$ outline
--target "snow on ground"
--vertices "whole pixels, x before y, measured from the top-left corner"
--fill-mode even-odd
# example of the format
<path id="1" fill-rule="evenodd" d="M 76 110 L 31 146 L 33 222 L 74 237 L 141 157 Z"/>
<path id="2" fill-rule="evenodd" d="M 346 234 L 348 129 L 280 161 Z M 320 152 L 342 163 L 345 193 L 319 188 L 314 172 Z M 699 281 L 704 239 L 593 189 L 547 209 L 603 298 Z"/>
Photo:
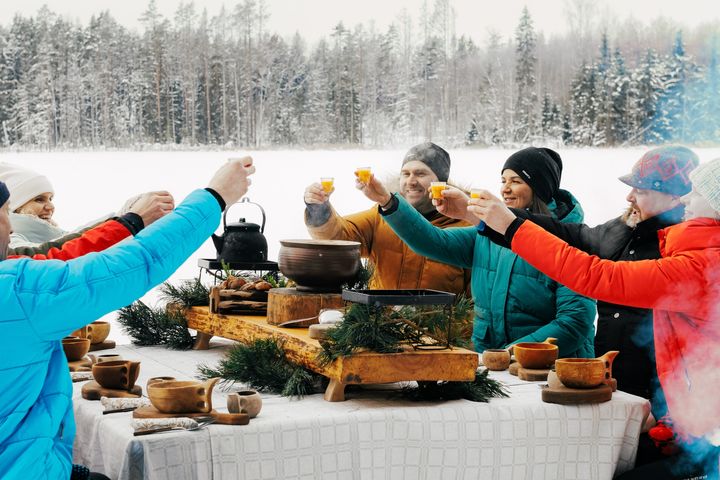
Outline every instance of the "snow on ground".
<path id="1" fill-rule="evenodd" d="M 0 153 L 0 161 L 16 163 L 34 169 L 47 175 L 55 187 L 55 219 L 62 228 L 71 229 L 120 208 L 126 199 L 135 193 L 163 189 L 170 191 L 178 202 L 193 189 L 206 186 L 213 173 L 227 158 L 244 155 L 244 152 L 96 152 Z M 337 211 L 344 215 L 368 208 L 372 205 L 354 186 L 354 169 L 360 166 L 370 166 L 379 178 L 391 177 L 399 171 L 404 150 L 374 151 L 370 150 L 302 151 L 279 150 L 252 152 L 257 169 L 248 197 L 265 209 L 267 220 L 265 231 L 269 246 L 269 259 L 277 260 L 280 239 L 309 238 L 303 223 L 303 193 L 306 186 L 324 176 L 334 177 L 336 190 L 331 200 Z M 618 181 L 617 177 L 629 172 L 633 164 L 648 149 L 641 147 L 620 149 L 559 149 L 564 165 L 562 186 L 577 196 L 585 211 L 586 224 L 595 225 L 620 214 L 628 203 L 624 200 L 630 188 Z M 452 159 L 451 178 L 461 185 L 486 188 L 494 192 L 499 190 L 500 168 L 513 150 L 487 149 L 449 150 Z M 215 249 L 209 240 L 172 275 L 171 281 L 193 278 L 198 275 L 197 258 L 214 258 Z M 235 206 L 228 215 L 228 222 L 236 222 L 241 215 L 251 222 L 261 223 L 260 210 L 252 205 Z M 697 152 L 703 162 L 720 156 L 720 148 L 697 148 Z M 121 343 L 128 343 L 128 339 L 116 326 L 109 337 Z M 154 305 L 156 295 L 151 293 L 142 299 Z M 114 313 L 103 319 L 114 320 Z"/>

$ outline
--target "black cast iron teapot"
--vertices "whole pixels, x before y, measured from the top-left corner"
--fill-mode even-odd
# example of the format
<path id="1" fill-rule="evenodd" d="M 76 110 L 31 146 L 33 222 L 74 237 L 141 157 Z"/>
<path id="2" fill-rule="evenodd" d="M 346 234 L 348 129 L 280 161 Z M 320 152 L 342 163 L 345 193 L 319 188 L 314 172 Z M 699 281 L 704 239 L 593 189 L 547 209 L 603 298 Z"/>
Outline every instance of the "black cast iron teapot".
<path id="1" fill-rule="evenodd" d="M 262 226 L 252 223 L 245 222 L 245 218 L 240 218 L 238 223 L 226 224 L 226 215 L 232 206 L 228 207 L 223 214 L 223 224 L 224 230 L 223 235 L 218 236 L 213 233 L 212 237 L 217 253 L 217 259 L 227 263 L 260 262 L 267 261 L 268 244 L 263 234 L 266 218 L 264 210 L 259 204 L 252 202 L 247 198 L 243 198 L 235 204 L 246 203 L 256 205 L 262 213 Z"/>

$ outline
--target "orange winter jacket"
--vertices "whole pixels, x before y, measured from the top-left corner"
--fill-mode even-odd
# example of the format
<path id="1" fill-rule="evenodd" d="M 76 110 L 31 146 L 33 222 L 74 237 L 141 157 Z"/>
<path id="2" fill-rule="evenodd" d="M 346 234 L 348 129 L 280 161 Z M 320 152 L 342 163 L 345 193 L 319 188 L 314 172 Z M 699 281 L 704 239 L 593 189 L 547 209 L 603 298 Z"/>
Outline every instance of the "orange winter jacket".
<path id="1" fill-rule="evenodd" d="M 434 289 L 469 296 L 470 271 L 430 260 L 413 252 L 393 231 L 378 212 L 378 206 L 368 210 L 342 217 L 332 208 L 329 220 L 321 226 L 315 227 L 307 225 L 308 231 L 313 239 L 331 239 L 357 241 L 361 243 L 361 256 L 369 259 L 374 266 L 374 272 L 370 282 L 370 289 Z M 435 212 L 427 217 L 432 224 L 440 228 L 469 226 L 466 222 L 449 218 Z"/>
<path id="2" fill-rule="evenodd" d="M 59 247 L 53 247 L 46 250 L 39 248 L 46 253 L 39 253 L 31 255 L 9 255 L 8 259 L 26 258 L 29 257 L 36 260 L 67 260 L 77 258 L 88 253 L 102 251 L 112 246 L 131 235 L 131 233 L 126 227 L 116 220 L 109 220 L 86 231 L 78 237 L 66 242 Z"/>
<path id="3" fill-rule="evenodd" d="M 653 309 L 654 337 L 658 375 L 668 404 L 668 409 L 680 433 L 701 436 L 720 427 L 720 297 L 720 221 L 707 218 L 698 218 L 658 231 L 661 258 L 656 260 L 614 262 L 589 255 L 569 245 L 531 222 L 524 221 L 512 238 L 512 250 L 547 275 L 581 294 L 612 303 Z"/>

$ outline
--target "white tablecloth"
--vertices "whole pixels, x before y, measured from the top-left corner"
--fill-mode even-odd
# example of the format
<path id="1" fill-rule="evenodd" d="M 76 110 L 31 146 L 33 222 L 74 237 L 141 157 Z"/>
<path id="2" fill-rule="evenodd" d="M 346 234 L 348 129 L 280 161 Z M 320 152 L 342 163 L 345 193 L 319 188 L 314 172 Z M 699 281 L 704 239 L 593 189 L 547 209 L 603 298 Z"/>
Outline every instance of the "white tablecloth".
<path id="1" fill-rule="evenodd" d="M 133 438 L 130 413 L 102 415 L 100 403 L 80 398 L 81 383 L 75 384 L 75 410 L 77 429 L 73 460 L 114 478 L 127 479 L 330 479 L 609 479 L 633 466 L 641 425 L 650 408 L 647 400 L 617 391 L 610 402 L 583 406 L 563 406 L 541 402 L 539 383 L 523 382 L 505 372 L 492 376 L 509 384 L 511 398 L 493 400 L 488 404 L 460 400 L 435 404 L 408 402 L 385 390 L 350 391 L 346 402 L 330 403 L 317 394 L 297 401 L 273 395 L 263 395 L 263 411 L 246 426 L 213 425 L 200 431 L 159 434 Z M 230 343 L 215 339 L 209 351 L 172 351 L 164 348 L 121 346 L 115 350 L 127 359 L 141 360 L 140 386 L 153 376 L 174 376 L 181 380 L 195 377 L 198 363 L 215 365 Z M 217 388 L 212 401 L 217 410 L 225 410 L 225 392 Z"/>

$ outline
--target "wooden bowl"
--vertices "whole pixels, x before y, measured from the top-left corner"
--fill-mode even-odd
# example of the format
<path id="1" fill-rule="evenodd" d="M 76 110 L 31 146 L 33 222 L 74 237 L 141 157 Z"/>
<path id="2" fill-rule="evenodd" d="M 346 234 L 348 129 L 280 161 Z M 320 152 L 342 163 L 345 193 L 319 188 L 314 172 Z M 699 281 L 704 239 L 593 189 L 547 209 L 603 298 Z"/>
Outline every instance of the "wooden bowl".
<path id="1" fill-rule="evenodd" d="M 486 349 L 482 354 L 482 362 L 485 367 L 492 371 L 502 371 L 507 369 L 510 365 L 510 352 L 506 349 Z"/>
<path id="2" fill-rule="evenodd" d="M 513 345 L 513 353 L 520 366 L 527 369 L 545 369 L 550 368 L 558 357 L 558 346 L 549 343 L 531 342 L 524 342 Z"/>
<path id="3" fill-rule="evenodd" d="M 214 377 L 206 382 L 190 381 L 162 381 L 147 385 L 147 390 L 148 396 L 153 406 L 159 411 L 163 413 L 209 413 L 212 409 L 212 389 L 219 379 Z"/>
<path id="4" fill-rule="evenodd" d="M 98 344 L 104 342 L 107 338 L 110 332 L 110 323 L 103 321 L 96 321 L 88 325 L 88 338 L 90 338 L 92 344 Z"/>
<path id="5" fill-rule="evenodd" d="M 343 283 L 353 280 L 356 276 L 360 268 L 360 242 L 336 240 L 281 240 L 278 262 L 280 271 L 288 278 L 296 282 L 298 290 L 303 291 L 330 292 L 339 292 Z"/>
<path id="6" fill-rule="evenodd" d="M 605 362 L 599 359 L 574 358 L 556 359 L 555 366 L 557 376 L 564 386 L 571 388 L 593 388 L 600 385 L 606 379 L 606 369 Z"/>
<path id="7" fill-rule="evenodd" d="M 66 338 L 61 341 L 66 357 L 69 362 L 82 360 L 84 356 L 88 353 L 91 343 L 89 339 L 83 338 Z"/>
<path id="8" fill-rule="evenodd" d="M 130 391 L 135 385 L 139 372 L 140 362 L 118 360 L 95 363 L 92 367 L 93 379 L 104 388 Z"/>

